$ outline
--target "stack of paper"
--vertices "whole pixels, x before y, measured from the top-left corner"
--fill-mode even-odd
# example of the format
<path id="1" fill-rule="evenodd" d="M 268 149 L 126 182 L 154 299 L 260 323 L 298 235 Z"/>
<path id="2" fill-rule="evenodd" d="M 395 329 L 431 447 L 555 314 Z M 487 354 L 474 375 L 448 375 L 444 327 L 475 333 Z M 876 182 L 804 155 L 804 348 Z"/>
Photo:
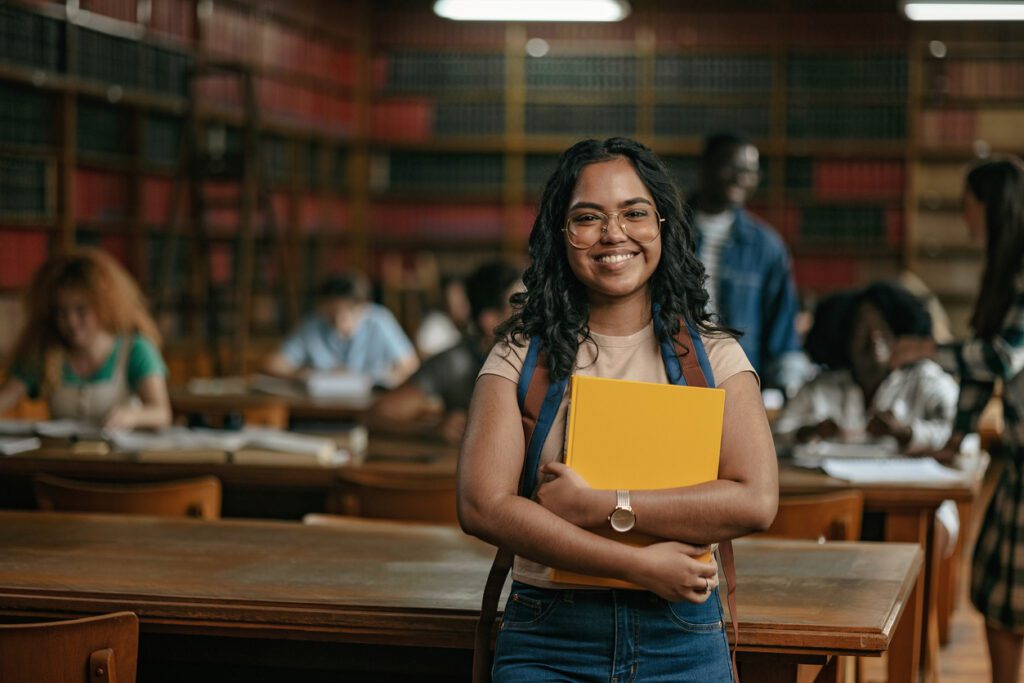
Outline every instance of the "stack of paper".
<path id="1" fill-rule="evenodd" d="M 267 375 L 257 375 L 252 378 L 250 386 L 255 391 L 290 397 L 303 397 L 366 400 L 371 396 L 373 381 L 368 375 L 340 372 L 321 372 L 302 379 L 291 379 L 275 377 Z"/>
<path id="2" fill-rule="evenodd" d="M 856 483 L 891 483 L 895 484 L 906 483 L 943 483 L 960 482 L 965 479 L 962 472 L 939 464 L 934 458 L 929 457 L 917 458 L 899 457 L 895 458 L 863 459 L 859 460 L 827 458 L 823 461 L 821 467 L 830 476 Z"/>
<path id="3" fill-rule="evenodd" d="M 35 450 L 41 448 L 41 442 L 39 438 L 31 436 L 0 436 L 0 454 L 5 455 L 12 455 L 23 452 Z"/>

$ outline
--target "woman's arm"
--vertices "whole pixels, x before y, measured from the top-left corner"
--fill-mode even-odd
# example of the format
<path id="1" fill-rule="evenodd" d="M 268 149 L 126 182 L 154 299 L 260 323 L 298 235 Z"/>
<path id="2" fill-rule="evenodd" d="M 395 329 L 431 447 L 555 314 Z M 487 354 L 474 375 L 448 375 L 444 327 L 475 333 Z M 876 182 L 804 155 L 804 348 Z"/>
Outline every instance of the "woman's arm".
<path id="1" fill-rule="evenodd" d="M 778 500 L 778 470 L 774 447 L 754 373 L 740 372 L 721 384 L 726 392 L 722 442 L 718 480 L 702 484 L 677 488 L 630 492 L 630 502 L 636 516 L 635 530 L 654 536 L 705 545 L 767 529 L 775 518 Z M 575 475 L 565 476 L 568 468 L 557 465 L 546 467 L 545 472 L 556 475 L 555 480 L 543 485 L 538 495 L 543 505 L 575 524 L 585 527 L 606 526 L 608 516 L 615 506 L 615 491 L 590 489 Z"/>
<path id="2" fill-rule="evenodd" d="M 18 404 L 27 394 L 28 389 L 25 383 L 16 377 L 9 377 L 0 388 L 0 415 L 5 414 L 16 407 Z"/>
<path id="3" fill-rule="evenodd" d="M 172 413 L 165 378 L 160 374 L 151 374 L 140 381 L 135 390 L 142 402 L 142 406 L 118 406 L 111 410 L 104 422 L 103 428 L 109 429 L 163 428 L 169 426 L 172 420 Z"/>
<path id="4" fill-rule="evenodd" d="M 469 421 L 458 467 L 458 511 L 460 523 L 465 531 L 490 543 L 508 548 L 514 553 L 547 565 L 585 574 L 623 579 L 636 583 L 670 600 L 686 599 L 696 603 L 707 599 L 705 577 L 714 588 L 716 568 L 713 563 L 700 562 L 693 557 L 704 553 L 707 549 L 669 542 L 638 549 L 599 536 L 570 523 L 531 500 L 516 494 L 524 457 L 525 446 L 515 384 L 505 378 L 485 374 L 478 380 L 470 408 Z"/>

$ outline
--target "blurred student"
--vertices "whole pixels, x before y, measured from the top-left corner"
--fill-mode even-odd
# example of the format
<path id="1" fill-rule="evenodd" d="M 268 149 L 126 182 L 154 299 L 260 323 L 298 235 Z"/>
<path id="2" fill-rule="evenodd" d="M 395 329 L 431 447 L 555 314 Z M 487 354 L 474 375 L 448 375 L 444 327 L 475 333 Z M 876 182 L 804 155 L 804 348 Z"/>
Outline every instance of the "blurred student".
<path id="1" fill-rule="evenodd" d="M 300 377 L 312 371 L 344 371 L 371 376 L 375 383 L 390 387 L 399 384 L 418 368 L 419 362 L 414 348 L 392 313 L 384 307 L 369 301 L 369 285 L 363 276 L 353 274 L 342 274 L 331 278 L 320 288 L 317 308 L 265 363 L 265 372 L 282 377 Z"/>
<path id="2" fill-rule="evenodd" d="M 1008 683 L 1018 680 L 1024 643 L 1024 518 L 1024 162 L 1015 156 L 978 163 L 967 174 L 963 202 L 964 218 L 972 238 L 985 240 L 985 261 L 979 293 L 970 323 L 973 334 L 961 342 L 938 346 L 929 338 L 898 339 L 891 362 L 895 368 L 928 356 L 960 375 L 960 397 L 953 433 L 936 458 L 952 458 L 966 434 L 977 431 L 979 416 L 991 397 L 997 381 L 1001 381 L 1005 427 L 999 443 L 992 454 L 1004 464 L 979 532 L 972 562 L 971 600 L 985 618 L 993 682 Z"/>
<path id="3" fill-rule="evenodd" d="M 742 332 L 739 342 L 751 363 L 766 385 L 779 388 L 791 397 L 807 377 L 809 365 L 801 351 L 796 325 L 799 304 L 793 279 L 789 254 L 781 239 L 772 228 L 747 212 L 744 205 L 757 188 L 760 175 L 758 149 L 747 139 L 724 132 L 707 138 L 700 163 L 698 191 L 687 200 L 693 213 L 698 258 L 703 262 L 707 276 L 706 287 L 710 297 L 708 309 L 719 316 L 723 324 Z"/>
<path id="4" fill-rule="evenodd" d="M 461 341 L 470 322 L 471 312 L 464 281 L 460 278 L 448 278 L 442 284 L 443 305 L 440 310 L 434 309 L 427 312 L 417 330 L 415 336 L 415 346 L 421 358 L 426 359 L 453 347 Z"/>
<path id="5" fill-rule="evenodd" d="M 897 336 L 930 336 L 931 321 L 928 313 L 918 299 L 897 284 L 875 283 L 849 300 L 845 294 L 825 300 L 816 314 L 815 326 L 808 336 L 809 351 L 830 367 L 804 386 L 783 409 L 773 425 L 773 431 L 783 441 L 804 442 L 819 438 L 869 435 L 894 437 L 903 451 L 933 450 L 942 446 L 950 436 L 959 390 L 955 380 L 933 361 L 925 360 L 892 371 L 889 358 Z"/>
<path id="6" fill-rule="evenodd" d="M 478 267 L 465 281 L 465 292 L 468 297 L 472 323 L 468 332 L 457 345 L 427 360 L 413 376 L 400 386 L 381 397 L 371 410 L 371 418 L 404 421 L 443 414 L 440 430 L 441 436 L 450 443 L 460 443 L 466 424 L 466 415 L 478 373 L 494 343 L 494 328 L 511 313 L 509 298 L 520 286 L 521 273 L 517 268 L 502 262 L 491 262 Z"/>
<path id="7" fill-rule="evenodd" d="M 130 275 L 110 255 L 96 249 L 77 248 L 52 256 L 36 273 L 25 295 L 26 323 L 15 345 L 6 383 L 0 388 L 0 413 L 6 412 L 26 396 L 45 398 L 53 419 L 71 418 L 95 422 L 109 429 L 160 428 L 171 424 L 171 412 L 166 383 L 166 368 L 159 352 L 160 334 L 146 308 L 144 298 Z"/>

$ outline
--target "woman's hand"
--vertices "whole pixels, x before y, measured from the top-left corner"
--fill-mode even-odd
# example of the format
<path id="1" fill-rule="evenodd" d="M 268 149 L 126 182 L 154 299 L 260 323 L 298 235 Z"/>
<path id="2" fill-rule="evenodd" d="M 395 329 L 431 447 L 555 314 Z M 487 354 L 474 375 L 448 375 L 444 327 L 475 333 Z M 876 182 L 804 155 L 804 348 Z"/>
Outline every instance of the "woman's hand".
<path id="1" fill-rule="evenodd" d="M 951 465 L 959 453 L 961 443 L 964 435 L 959 433 L 954 432 L 943 446 L 937 450 L 911 453 L 911 457 L 931 457 L 943 464 Z"/>
<path id="2" fill-rule="evenodd" d="M 102 426 L 104 430 L 130 430 L 134 428 L 136 424 L 137 410 L 127 406 L 115 406 L 108 414 L 105 419 Z"/>
<path id="3" fill-rule="evenodd" d="M 636 575 L 628 578 L 633 582 L 653 592 L 668 601 L 675 602 L 682 600 L 697 604 L 705 602 L 718 584 L 717 565 L 713 557 L 707 562 L 697 559 L 711 550 L 706 546 L 694 546 L 684 543 L 671 541 L 653 544 L 638 550 L 638 566 Z"/>
<path id="4" fill-rule="evenodd" d="M 539 471 L 545 479 L 543 484 L 538 488 L 537 500 L 540 505 L 562 518 L 580 527 L 590 528 L 602 525 L 615 507 L 615 493 L 611 491 L 596 490 L 589 486 L 581 476 L 561 462 L 552 462 L 542 466 Z"/>
<path id="5" fill-rule="evenodd" d="M 911 427 L 900 422 L 891 411 L 884 411 L 874 415 L 869 422 L 866 428 L 867 432 L 875 436 L 891 436 L 895 438 L 901 447 L 906 447 L 913 437 L 913 431 Z"/>
<path id="6" fill-rule="evenodd" d="M 814 425 L 807 425 L 798 429 L 795 436 L 797 442 L 802 443 L 818 439 L 830 439 L 836 437 L 841 431 L 837 423 L 829 417 Z"/>
<path id="7" fill-rule="evenodd" d="M 889 361 L 890 365 L 893 369 L 898 369 L 904 366 L 922 359 L 932 357 L 935 353 L 935 342 L 931 338 L 919 337 L 899 337 L 893 344 Z"/>

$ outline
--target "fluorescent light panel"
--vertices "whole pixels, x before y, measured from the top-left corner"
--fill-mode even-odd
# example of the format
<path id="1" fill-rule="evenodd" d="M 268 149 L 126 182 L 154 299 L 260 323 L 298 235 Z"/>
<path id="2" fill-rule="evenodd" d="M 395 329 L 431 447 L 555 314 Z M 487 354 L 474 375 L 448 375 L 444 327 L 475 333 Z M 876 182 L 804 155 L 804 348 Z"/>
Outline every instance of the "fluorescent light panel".
<path id="1" fill-rule="evenodd" d="M 915 21 L 1024 21 L 1024 2 L 908 2 L 903 2 L 903 10 L 908 19 Z"/>
<path id="2" fill-rule="evenodd" d="M 611 22 L 623 20 L 630 13 L 630 5 L 624 0 L 437 0 L 434 4 L 434 12 L 441 17 L 456 20 L 485 21 L 561 21 L 584 22 Z"/>

